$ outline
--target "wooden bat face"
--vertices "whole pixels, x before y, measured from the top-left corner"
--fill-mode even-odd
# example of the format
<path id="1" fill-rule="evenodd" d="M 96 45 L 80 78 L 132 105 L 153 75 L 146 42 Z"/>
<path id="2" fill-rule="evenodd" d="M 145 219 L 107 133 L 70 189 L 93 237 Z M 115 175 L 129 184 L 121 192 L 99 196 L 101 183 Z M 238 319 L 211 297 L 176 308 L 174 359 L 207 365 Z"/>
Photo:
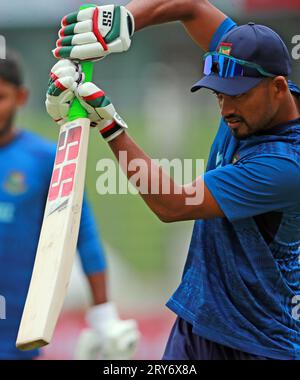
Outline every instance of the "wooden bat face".
<path id="1" fill-rule="evenodd" d="M 35 263 L 31 281 L 21 322 L 16 345 L 19 349 L 26 350 L 40 347 L 50 343 L 64 300 L 70 276 L 77 244 L 84 188 L 88 143 L 90 127 L 90 120 L 83 118 L 68 123 L 62 126 L 60 131 L 56 155 L 44 216 Z"/>

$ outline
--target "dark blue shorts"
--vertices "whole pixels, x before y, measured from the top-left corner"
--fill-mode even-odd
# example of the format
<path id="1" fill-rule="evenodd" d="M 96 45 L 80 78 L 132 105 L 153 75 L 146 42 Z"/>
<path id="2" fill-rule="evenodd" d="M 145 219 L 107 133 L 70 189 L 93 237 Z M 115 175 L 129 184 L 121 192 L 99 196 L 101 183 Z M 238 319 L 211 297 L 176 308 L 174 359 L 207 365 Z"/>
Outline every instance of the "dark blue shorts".
<path id="1" fill-rule="evenodd" d="M 193 333 L 191 324 L 178 317 L 173 327 L 162 359 L 165 360 L 273 360 L 268 358 L 250 354 L 210 341 Z"/>

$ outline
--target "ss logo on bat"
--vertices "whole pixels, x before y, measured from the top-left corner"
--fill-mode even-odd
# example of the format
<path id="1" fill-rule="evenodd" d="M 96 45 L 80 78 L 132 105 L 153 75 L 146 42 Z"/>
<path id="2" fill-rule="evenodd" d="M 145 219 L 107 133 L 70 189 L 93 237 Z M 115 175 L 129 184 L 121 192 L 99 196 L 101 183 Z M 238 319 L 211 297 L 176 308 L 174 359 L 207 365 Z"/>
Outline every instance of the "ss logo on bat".
<path id="1" fill-rule="evenodd" d="M 77 163 L 76 160 L 78 156 L 79 150 L 79 146 L 81 138 L 81 127 L 76 127 L 62 133 L 59 140 L 55 162 L 55 168 L 53 172 L 48 198 L 51 202 L 59 198 L 68 197 L 71 193 L 73 189 L 75 172 Z"/>

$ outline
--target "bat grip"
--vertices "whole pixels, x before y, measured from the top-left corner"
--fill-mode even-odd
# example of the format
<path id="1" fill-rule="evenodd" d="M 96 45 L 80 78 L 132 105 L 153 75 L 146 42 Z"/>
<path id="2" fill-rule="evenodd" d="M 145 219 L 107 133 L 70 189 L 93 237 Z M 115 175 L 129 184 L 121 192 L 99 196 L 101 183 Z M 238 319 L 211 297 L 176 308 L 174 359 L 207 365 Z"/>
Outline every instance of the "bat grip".
<path id="1" fill-rule="evenodd" d="M 79 118 L 86 118 L 88 114 L 87 113 L 87 112 L 83 107 L 77 98 L 76 97 L 73 101 L 69 111 L 68 118 L 69 122 L 75 120 Z M 83 62 L 82 65 L 82 70 L 85 75 L 85 82 L 88 82 L 92 81 L 93 70 L 94 64 L 93 62 Z"/>
<path id="2" fill-rule="evenodd" d="M 68 116 L 68 120 L 71 121 L 75 120 L 79 118 L 86 118 L 88 115 L 87 111 L 82 106 L 77 98 L 75 98 L 72 103 L 69 112 Z M 85 82 L 91 82 L 92 80 L 94 64 L 93 62 L 85 61 L 86 62 L 82 62 L 82 70 L 85 75 Z M 81 10 L 91 7 L 95 7 L 96 5 L 91 4 L 88 4 L 81 6 L 80 9 Z"/>

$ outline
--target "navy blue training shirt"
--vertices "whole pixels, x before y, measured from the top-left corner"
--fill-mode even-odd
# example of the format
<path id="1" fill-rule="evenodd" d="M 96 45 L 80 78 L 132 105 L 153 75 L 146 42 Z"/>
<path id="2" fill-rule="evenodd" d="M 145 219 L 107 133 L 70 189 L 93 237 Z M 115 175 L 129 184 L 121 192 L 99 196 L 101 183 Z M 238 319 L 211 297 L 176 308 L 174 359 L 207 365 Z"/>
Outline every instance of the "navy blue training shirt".
<path id="1" fill-rule="evenodd" d="M 212 147 L 204 179 L 206 185 L 224 213 L 225 217 L 196 221 L 181 284 L 166 305 L 182 318 L 193 325 L 193 331 L 200 336 L 218 343 L 253 354 L 278 359 L 300 359 L 300 323 L 299 319 L 300 269 L 300 118 L 283 125 L 279 125 L 263 133 L 259 133 L 241 141 L 236 140 L 225 122 L 221 120 L 220 126 Z M 214 50 L 223 34 L 236 25 L 232 20 L 226 19 L 213 38 L 210 50 Z"/>

